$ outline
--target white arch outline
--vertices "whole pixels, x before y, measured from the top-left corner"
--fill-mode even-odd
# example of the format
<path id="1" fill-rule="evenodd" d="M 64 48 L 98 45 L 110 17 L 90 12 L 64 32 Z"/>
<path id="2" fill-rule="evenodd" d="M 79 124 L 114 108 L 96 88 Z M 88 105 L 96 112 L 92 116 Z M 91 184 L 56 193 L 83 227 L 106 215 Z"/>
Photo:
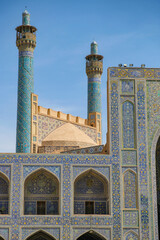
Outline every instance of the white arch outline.
<path id="1" fill-rule="evenodd" d="M 58 214 L 56 215 L 60 215 L 61 213 L 60 214 L 61 210 L 60 206 L 61 204 L 60 198 L 61 188 L 60 181 L 56 175 L 54 173 L 43 167 L 39 167 L 41 168 L 36 169 L 33 171 L 27 176 L 26 177 L 23 182 L 23 207 L 22 211 L 25 216 L 24 212 L 25 208 L 24 209 L 25 201 L 25 185 L 28 179 L 38 172 L 45 172 L 49 174 L 56 179 L 56 180 L 58 184 Z"/>
<path id="2" fill-rule="evenodd" d="M 36 231 L 27 236 L 24 240 L 26 240 L 31 237 L 35 235 L 36 234 L 40 233 L 41 232 L 47 235 L 52 238 L 54 239 L 52 240 L 58 240 L 56 238 L 46 231 L 42 229 L 38 230 L 34 230 Z"/>
<path id="3" fill-rule="evenodd" d="M 99 237 L 101 237 L 105 239 L 103 240 L 107 240 L 107 238 L 98 232 L 92 229 L 88 230 L 85 231 L 84 229 L 84 232 L 78 235 L 78 237 L 76 237 L 72 240 L 78 240 L 78 238 L 89 232 L 91 232 L 91 231 L 99 235 Z"/>
<path id="4" fill-rule="evenodd" d="M 104 188 L 106 196 L 108 196 L 109 206 L 109 214 L 106 215 L 110 215 L 110 206 L 111 202 L 110 189 L 110 183 L 107 177 L 102 174 L 102 173 L 98 171 L 93 168 L 89 168 L 87 169 L 86 169 L 77 175 L 75 179 L 74 178 L 73 187 L 73 204 L 72 208 L 73 210 L 73 214 L 78 215 L 74 213 L 74 206 L 75 202 L 74 204 L 75 192 L 75 184 L 77 180 L 78 182 L 78 179 L 86 175 L 88 171 L 89 172 L 93 172 L 94 175 L 96 175 L 96 177 L 101 178 L 99 179 L 103 182 L 104 186 L 107 185 L 107 191 L 105 187 Z M 83 215 L 85 215 L 84 213 Z"/>
<path id="5" fill-rule="evenodd" d="M 137 238 L 139 240 L 139 237 L 137 233 L 132 230 L 129 230 L 129 231 L 125 233 L 124 237 L 126 238 L 129 233 L 133 233 Z"/>
<path id="6" fill-rule="evenodd" d="M 136 187 L 135 185 L 136 190 L 135 188 L 136 194 L 136 208 L 134 209 L 137 209 L 138 205 L 138 193 L 137 192 L 138 188 L 137 183 L 138 183 L 137 178 L 137 173 L 133 170 L 130 168 L 126 169 L 123 173 L 123 206 L 125 209 L 125 203 L 124 190 L 125 190 L 124 187 L 124 178 L 126 173 L 129 172 L 133 173 L 135 176 L 135 183 Z"/>
<path id="7" fill-rule="evenodd" d="M 7 214 L 3 214 L 3 216 L 11 214 L 10 213 L 11 204 L 10 206 L 11 203 L 10 198 L 11 192 L 10 191 L 11 187 L 11 183 L 10 180 L 6 174 L 1 171 L 0 172 L 0 177 L 2 177 L 2 179 L 3 179 L 7 182 L 8 186 L 8 213 Z"/>

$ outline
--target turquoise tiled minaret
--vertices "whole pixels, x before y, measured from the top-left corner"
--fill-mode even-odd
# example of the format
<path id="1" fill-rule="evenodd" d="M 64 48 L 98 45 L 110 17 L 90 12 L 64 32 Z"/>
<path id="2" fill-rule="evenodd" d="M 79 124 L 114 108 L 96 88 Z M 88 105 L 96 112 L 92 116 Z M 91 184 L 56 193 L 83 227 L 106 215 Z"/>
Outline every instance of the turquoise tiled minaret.
<path id="1" fill-rule="evenodd" d="M 98 46 L 96 42 L 95 41 L 91 43 L 91 54 L 87 56 L 86 57 L 86 71 L 88 78 L 88 116 L 89 118 L 89 114 L 92 113 L 96 112 L 101 113 L 101 77 L 103 70 L 103 61 L 102 63 L 103 56 L 99 55 L 98 54 Z"/>
<path id="2" fill-rule="evenodd" d="M 19 50 L 19 62 L 18 85 L 18 96 L 17 119 L 17 124 L 16 147 L 16 152 L 19 153 L 30 153 L 31 137 L 31 92 L 32 94 L 34 90 L 33 67 L 33 53 L 34 49 L 36 46 L 36 28 L 30 25 L 30 14 L 25 10 L 22 15 L 22 25 L 17 27 L 16 30 L 17 31 L 16 44 Z"/>
<path id="3" fill-rule="evenodd" d="M 96 42 L 95 41 L 91 43 L 91 54 L 87 56 L 86 57 L 86 71 L 88 78 L 88 124 L 91 126 L 96 127 L 97 131 L 97 143 L 101 145 L 102 140 L 101 127 L 101 77 L 103 70 L 103 56 L 99 55 L 98 54 L 98 46 Z"/>

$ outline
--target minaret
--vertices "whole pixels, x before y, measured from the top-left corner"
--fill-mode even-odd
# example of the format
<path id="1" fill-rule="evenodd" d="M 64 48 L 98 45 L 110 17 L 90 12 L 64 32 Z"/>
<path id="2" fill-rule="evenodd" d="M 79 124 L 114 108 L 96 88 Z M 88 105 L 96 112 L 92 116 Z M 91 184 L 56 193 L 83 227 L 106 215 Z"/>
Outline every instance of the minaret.
<path id="1" fill-rule="evenodd" d="M 95 41 L 91 43 L 91 54 L 87 56 L 86 57 L 86 73 L 88 77 L 88 121 L 90 126 L 96 127 L 97 131 L 97 143 L 101 145 L 101 138 L 102 140 L 101 131 L 101 77 L 103 70 L 103 56 L 99 55 L 98 54 L 98 46 L 96 42 Z"/>
<path id="2" fill-rule="evenodd" d="M 34 49 L 36 46 L 36 31 L 37 29 L 33 26 L 30 25 L 30 14 L 29 14 L 26 9 L 22 14 L 22 25 L 17 27 L 16 29 L 17 33 L 16 40 L 16 46 L 18 47 L 19 51 L 19 62 L 18 85 L 18 96 L 17 119 L 17 124 L 16 147 L 16 152 L 19 153 L 30 153 L 31 137 L 31 92 L 32 94 L 34 90 L 33 67 L 33 55 Z"/>

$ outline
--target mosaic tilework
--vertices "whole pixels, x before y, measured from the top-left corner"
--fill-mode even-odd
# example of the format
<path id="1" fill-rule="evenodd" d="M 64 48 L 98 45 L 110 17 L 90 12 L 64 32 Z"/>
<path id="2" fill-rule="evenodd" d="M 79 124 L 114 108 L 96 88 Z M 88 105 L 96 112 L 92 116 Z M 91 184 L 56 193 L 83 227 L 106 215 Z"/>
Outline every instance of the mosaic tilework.
<path id="1" fill-rule="evenodd" d="M 57 182 L 56 184 L 55 179 L 51 178 L 51 176 L 46 176 L 46 174 L 42 172 L 38 173 L 38 175 L 34 176 L 33 175 L 25 185 L 26 191 L 27 191 L 27 195 L 33 194 L 37 195 L 35 194 L 56 194 L 58 190 L 57 189 Z"/>
<path id="2" fill-rule="evenodd" d="M 48 170 L 50 172 L 51 172 L 56 175 L 59 180 L 60 180 L 61 174 L 61 170 L 60 166 L 48 166 L 42 165 L 44 166 L 40 165 L 26 165 L 28 166 L 24 166 L 23 169 L 23 178 L 25 178 L 32 173 L 32 172 L 42 168 Z"/>
<path id="3" fill-rule="evenodd" d="M 81 130 L 90 137 L 96 142 L 97 134 L 96 129 L 82 126 L 78 125 L 73 125 L 76 127 Z"/>
<path id="4" fill-rule="evenodd" d="M 131 210 L 133 211 L 129 210 L 131 211 L 127 210 L 123 210 L 123 227 L 138 227 L 139 223 L 139 218 L 138 211 L 135 211 Z"/>
<path id="5" fill-rule="evenodd" d="M 121 90 L 122 94 L 134 94 L 134 81 L 130 80 L 122 80 L 121 85 L 122 89 Z"/>
<path id="6" fill-rule="evenodd" d="M 146 132 L 145 128 L 146 128 L 145 122 L 146 123 L 145 102 L 145 94 L 144 85 L 141 81 L 137 86 L 137 104 L 138 108 L 137 112 L 138 130 L 138 148 L 139 168 L 139 180 L 140 178 L 139 188 L 141 196 L 140 206 L 141 212 L 140 216 L 141 220 L 141 231 L 142 239 L 149 239 L 149 218 L 148 197 L 148 173 L 147 158 L 147 154 L 146 147 L 147 149 L 146 138 Z M 146 200 L 144 202 L 143 198 L 144 199 Z"/>
<path id="7" fill-rule="evenodd" d="M 60 229 L 58 228 L 39 228 L 41 229 L 37 228 L 22 228 L 22 240 L 24 240 L 28 237 L 34 233 L 39 232 L 37 231 L 41 230 L 47 233 L 48 233 L 52 236 L 57 240 L 60 240 Z"/>
<path id="8" fill-rule="evenodd" d="M 159 131 L 160 121 L 159 115 L 160 115 L 160 88 L 160 82 L 158 81 L 147 81 L 147 115 L 148 127 L 148 131 L 147 138 L 148 136 L 149 156 L 149 166 L 150 172 L 149 176 L 150 180 L 150 201 L 154 203 L 150 206 L 152 214 L 151 217 L 153 219 L 153 213 L 155 219 L 151 222 L 152 226 L 152 238 L 154 237 L 154 233 L 153 229 L 155 228 L 156 238 L 158 238 L 158 237 L 157 228 L 158 230 L 156 215 L 157 217 L 157 212 L 156 207 L 157 203 L 155 202 L 156 197 L 154 196 L 153 200 L 152 197 L 152 193 L 156 194 L 156 182 L 153 180 L 156 179 L 155 172 L 155 150 L 158 139 L 160 135 Z M 153 211 L 153 205 L 154 207 L 154 214 Z M 152 146 L 154 146 L 154 149 L 152 149 Z M 153 185 L 153 190 L 152 188 Z"/>
<path id="9" fill-rule="evenodd" d="M 0 236 L 4 238 L 4 240 L 9 240 L 9 229 L 5 228 L 0 228 Z"/>
<path id="10" fill-rule="evenodd" d="M 23 56 L 19 57 L 19 67 L 18 88 L 18 100 L 17 121 L 17 127 L 16 152 L 21 153 L 19 152 L 30 153 L 30 149 L 31 121 L 31 93 L 33 93 L 34 84 L 33 75 L 33 57 L 26 56 Z"/>
<path id="11" fill-rule="evenodd" d="M 102 228 L 94 228 L 96 229 L 92 228 L 94 229 L 88 228 L 81 229 L 79 228 L 74 228 L 73 231 L 73 240 L 78 240 L 76 239 L 85 233 L 92 230 L 93 231 L 98 233 L 102 236 L 104 236 L 107 240 L 111 240 L 111 231 L 110 229 Z"/>
<path id="12" fill-rule="evenodd" d="M 0 165 L 0 172 L 4 173 L 10 180 L 11 172 L 11 167 L 9 166 L 4 165 Z"/>
<path id="13" fill-rule="evenodd" d="M 113 240 L 117 240 L 121 239 L 121 227 L 122 229 L 121 222 L 121 213 L 120 204 L 121 206 L 120 197 L 120 162 L 119 153 L 120 155 L 119 148 L 119 115 L 118 96 L 118 86 L 116 82 L 112 82 L 111 85 L 111 145 L 112 143 L 111 148 L 113 160 L 112 167 L 112 181 L 113 185 L 112 186 L 112 191 L 115 193 L 112 195 L 113 207 L 113 225 L 114 229 L 113 236 Z"/>
<path id="14" fill-rule="evenodd" d="M 123 234 L 124 236 L 127 232 L 132 231 L 136 233 L 138 236 L 139 234 L 139 229 L 135 228 L 124 228 L 123 230 Z"/>
<path id="15" fill-rule="evenodd" d="M 61 126 L 67 122 L 60 120 L 45 116 L 39 115 L 38 118 L 38 143 L 41 144 L 41 143 L 45 137 L 46 137 L 53 131 L 57 128 Z M 76 127 L 81 130 L 90 137 L 96 142 L 96 139 L 97 135 L 96 129 L 91 128 L 86 126 L 82 126 L 74 124 L 72 124 Z"/>
<path id="16" fill-rule="evenodd" d="M 134 148 L 134 117 L 134 107 L 132 103 L 128 101 L 127 101 L 123 103 L 122 108 L 122 119 L 123 137 L 123 147 L 126 148 Z"/>
<path id="17" fill-rule="evenodd" d="M 60 153 L 64 153 L 77 154 L 97 154 L 101 153 L 104 147 L 104 145 L 98 145 L 100 146 L 96 146 L 84 148 L 67 151 L 63 152 Z"/>
<path id="18" fill-rule="evenodd" d="M 127 208 L 136 208 L 137 204 L 137 200 L 136 196 L 137 192 L 136 190 L 137 188 L 136 184 L 137 186 L 136 179 L 136 174 L 130 170 L 127 170 L 124 174 L 124 207 Z"/>
<path id="19" fill-rule="evenodd" d="M 139 238 L 137 234 L 135 232 L 131 231 L 129 232 L 125 235 L 125 240 L 138 240 Z"/>
<path id="20" fill-rule="evenodd" d="M 104 192 L 104 186 L 103 182 L 98 179 L 97 177 L 92 174 L 89 173 L 85 176 L 83 176 L 78 179 L 75 183 L 75 194 L 103 194 Z"/>
<path id="21" fill-rule="evenodd" d="M 98 82 L 96 77 L 94 80 L 94 76 L 92 79 L 91 77 L 91 82 L 89 77 L 88 79 L 88 115 L 93 112 L 97 112 L 101 113 L 101 81 L 100 77 Z"/>
<path id="22" fill-rule="evenodd" d="M 101 173 L 108 179 L 106 180 L 110 180 L 110 168 L 108 167 L 103 167 L 87 166 L 73 166 L 73 179 L 75 180 L 76 177 L 81 173 L 86 171 L 91 168 L 92 169 L 96 171 L 97 173 Z"/>
<path id="23" fill-rule="evenodd" d="M 129 101 L 133 103 L 134 105 L 135 101 L 135 97 L 133 96 L 122 96 L 121 94 L 120 102 L 122 103 L 126 101 Z"/>
<path id="24" fill-rule="evenodd" d="M 131 151 L 126 150 L 122 150 L 121 152 L 122 158 L 122 165 L 130 165 L 132 166 L 137 164 L 137 155 L 136 150 L 129 150 Z"/>
<path id="25" fill-rule="evenodd" d="M 36 213 L 36 201 L 25 201 L 24 206 L 24 213 L 27 215 L 35 215 Z"/>
<path id="26" fill-rule="evenodd" d="M 160 69 L 144 69 L 136 68 L 138 69 L 122 68 L 109 68 L 110 70 L 110 77 L 117 77 L 124 78 L 122 77 L 128 78 L 126 77 L 133 78 L 145 78 L 145 77 L 147 78 L 160 79 Z"/>

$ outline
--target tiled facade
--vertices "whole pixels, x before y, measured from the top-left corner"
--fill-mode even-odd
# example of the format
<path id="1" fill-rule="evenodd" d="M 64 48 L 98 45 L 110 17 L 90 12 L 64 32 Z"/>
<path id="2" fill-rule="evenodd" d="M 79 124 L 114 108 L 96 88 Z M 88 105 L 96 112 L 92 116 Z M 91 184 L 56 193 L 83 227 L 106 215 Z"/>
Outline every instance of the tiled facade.
<path id="1" fill-rule="evenodd" d="M 156 160 L 152 158 L 152 150 L 154 137 L 159 128 L 158 101 L 159 103 L 160 76 L 154 79 L 142 78 L 132 78 L 135 88 L 129 95 L 122 88 L 125 77 L 120 75 L 112 76 L 117 72 L 117 68 L 112 68 L 108 70 L 109 72 L 109 86 L 110 138 L 110 155 L 103 154 L 99 155 L 94 154 L 90 155 L 84 154 L 62 155 L 18 154 L 0 154 L 1 163 L 0 168 L 2 175 L 9 179 L 9 214 L 0 215 L 0 219 L 1 229 L 0 234 L 5 240 L 12 239 L 25 239 L 32 234 L 41 230 L 51 235 L 56 239 L 77 239 L 83 234 L 91 230 L 99 234 L 108 240 L 126 239 L 158 239 L 155 220 L 156 208 L 154 201 L 154 196 L 156 196 L 155 188 L 150 187 L 154 180 L 151 162 Z M 25 180 L 35 172 L 42 170 L 54 175 L 58 179 L 60 192 L 59 211 L 59 215 L 35 215 L 34 211 L 24 216 L 24 188 Z M 82 195 L 87 191 L 95 191 L 85 178 L 87 171 L 92 171 L 98 174 L 108 182 L 109 213 L 106 213 L 106 201 L 91 199 L 95 202 L 95 214 L 85 214 L 83 201 L 74 203 L 75 191 L 74 184 L 81 174 L 84 176 L 80 185 L 80 190 Z M 134 146 L 125 147 L 121 140 L 124 136 L 123 120 L 126 116 L 127 120 L 129 115 L 123 115 L 123 106 L 124 102 L 120 98 L 127 96 L 127 103 L 133 103 L 128 105 L 132 111 L 134 106 L 134 124 L 129 126 L 134 128 L 135 140 Z M 130 72 L 131 76 L 135 75 L 134 70 L 141 76 L 145 69 L 125 69 L 125 72 Z M 103 186 L 97 179 L 91 178 L 98 187 L 99 195 Z M 154 70 L 157 76 L 160 69 Z M 131 137 L 133 132 L 129 132 L 127 136 Z M 152 101 L 155 107 L 151 108 Z M 148 71 L 154 72 L 149 69 Z M 131 114 L 132 122 L 133 118 Z"/>
<path id="2" fill-rule="evenodd" d="M 158 183 L 158 195 L 156 188 L 156 168 L 159 173 L 159 164 L 156 163 L 158 150 L 156 148 L 160 133 L 160 69 L 154 69 L 126 67 L 113 67 L 108 69 L 108 150 L 109 154 L 101 154 L 103 149 L 102 145 L 85 149 L 69 151 L 65 154 L 36 154 L 24 153 L 29 150 L 24 149 L 22 154 L 0 154 L 0 238 L 7 240 L 30 240 L 36 236 L 41 236 L 35 239 L 45 239 L 60 240 L 82 240 L 81 236 L 97 236 L 97 240 L 158 240 L 157 199 L 159 204 L 160 199 L 159 182 Z M 22 78 L 19 84 L 21 89 L 24 81 L 31 80 L 28 75 L 33 69 L 30 53 L 20 52 L 20 78 L 22 73 Z M 59 120 L 55 120 L 39 115 L 39 132 L 41 131 L 42 140 L 49 133 L 64 124 Z M 23 93 L 23 100 L 26 105 L 28 113 L 30 104 Z M 80 128 L 92 138 L 96 133 L 87 132 L 87 127 Z M 92 45 L 91 56 L 97 54 L 96 45 Z M 99 106 L 100 98 L 93 97 Z M 99 82 L 96 77 L 89 82 Z M 23 115 L 22 109 L 18 109 L 18 114 Z M 98 85 L 95 85 L 96 91 L 99 89 Z M 46 207 L 41 210 L 41 204 Z M 92 65 L 92 72 L 96 71 Z M 29 122 L 21 124 L 27 126 Z M 101 60 L 103 56 L 97 55 Z M 30 89 L 27 94 L 31 94 Z M 95 91 L 93 87 L 91 91 Z"/>

